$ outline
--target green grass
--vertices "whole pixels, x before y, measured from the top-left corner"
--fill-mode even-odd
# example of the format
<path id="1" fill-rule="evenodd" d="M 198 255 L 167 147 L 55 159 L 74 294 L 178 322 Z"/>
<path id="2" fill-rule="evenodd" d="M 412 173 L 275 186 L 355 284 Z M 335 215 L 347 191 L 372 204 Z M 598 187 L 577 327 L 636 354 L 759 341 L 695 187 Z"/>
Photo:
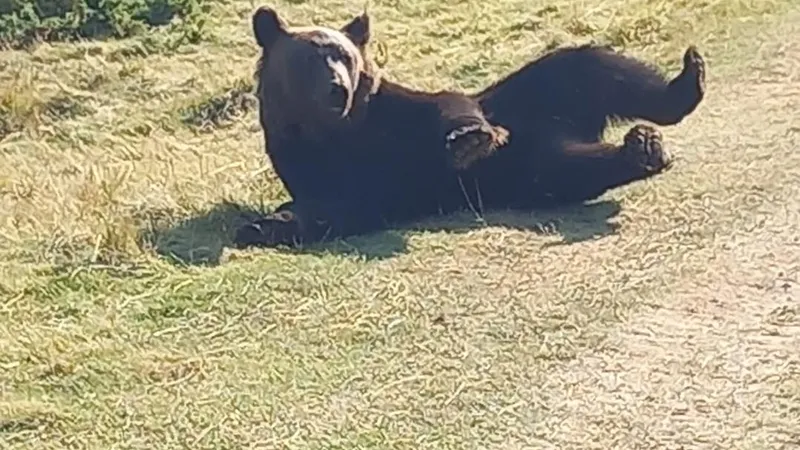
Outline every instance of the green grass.
<path id="1" fill-rule="evenodd" d="M 1 0 L 0 5 L 0 47 L 23 48 L 44 41 L 73 41 L 80 39 L 127 38 L 153 30 L 157 27 L 170 25 L 170 32 L 188 37 L 190 41 L 196 41 L 202 38 L 203 18 L 205 0 L 15 0 Z"/>
<path id="2" fill-rule="evenodd" d="M 798 161 L 791 128 L 797 109 L 780 112 L 785 122 L 769 121 L 757 108 L 790 108 L 795 87 L 768 84 L 790 72 L 777 62 L 791 50 L 759 50 L 759 35 L 777 28 L 793 7 L 789 0 L 547 1 L 538 0 L 370 2 L 375 38 L 387 47 L 389 76 L 417 87 L 477 89 L 554 45 L 595 40 L 605 42 L 673 71 L 687 45 L 697 44 L 709 62 L 709 104 L 664 136 L 680 158 L 675 169 L 656 179 L 620 189 L 592 204 L 544 214 L 488 213 L 483 224 L 466 214 L 299 251 L 228 249 L 233 229 L 249 213 L 276 205 L 287 197 L 263 153 L 263 140 L 249 93 L 257 50 L 250 31 L 251 2 L 220 0 L 203 3 L 192 24 L 202 24 L 202 38 L 179 25 L 102 40 L 54 40 L 0 53 L 0 438 L 1 448 L 493 448 L 572 447 L 612 448 L 633 419 L 596 410 L 601 403 L 590 395 L 570 395 L 587 354 L 619 362 L 631 357 L 608 341 L 637 313 L 667 304 L 676 292 L 690 292 L 694 308 L 707 300 L 703 288 L 723 293 L 783 277 L 796 287 L 798 263 L 788 254 L 797 223 L 782 206 L 797 200 Z M 780 380 L 763 392 L 772 401 L 767 429 L 788 439 L 800 405 L 799 363 L 783 367 Z M 280 1 L 274 4 L 291 23 L 342 24 L 361 9 L 351 2 Z M 800 323 L 791 303 L 775 310 L 759 327 L 788 331 Z M 751 426 L 749 413 L 738 411 L 725 430 L 738 433 Z M 783 266 L 746 246 L 775 243 L 773 258 L 786 257 Z M 552 421 L 559 417 L 586 421 L 569 432 Z M 719 252 L 744 241 L 739 260 Z M 761 80 L 763 88 L 741 89 L 741 78 Z M 635 419 L 663 423 L 662 411 Z M 748 63 L 760 71 L 756 77 L 741 69 Z M 764 286 L 758 305 L 774 291 Z"/>

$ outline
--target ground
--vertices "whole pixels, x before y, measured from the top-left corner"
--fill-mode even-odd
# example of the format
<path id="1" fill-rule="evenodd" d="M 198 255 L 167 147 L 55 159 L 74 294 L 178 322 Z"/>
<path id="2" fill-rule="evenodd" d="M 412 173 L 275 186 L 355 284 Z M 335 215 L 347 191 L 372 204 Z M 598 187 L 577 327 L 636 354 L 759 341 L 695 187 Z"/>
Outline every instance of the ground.
<path id="1" fill-rule="evenodd" d="M 709 61 L 706 101 L 681 125 L 662 130 L 678 161 L 665 175 L 614 191 L 593 203 L 547 214 L 464 216 L 434 219 L 418 226 L 303 251 L 225 250 L 240 210 L 276 205 L 285 197 L 263 155 L 261 135 L 247 93 L 256 48 L 249 33 L 250 1 L 214 2 L 206 40 L 170 50 L 143 46 L 136 38 L 5 51 L 0 58 L 0 134 L 0 448 L 62 448 L 436 448 L 681 448 L 800 449 L 800 48 L 800 10 L 790 2 L 741 0 L 564 2 L 520 1 L 415 2 L 371 2 L 377 39 L 385 43 L 389 71 L 417 86 L 476 88 L 554 43 L 599 38 L 674 70 L 686 45 L 697 43 Z M 360 11 L 350 2 L 286 2 L 274 3 L 296 22 L 340 23 Z"/>

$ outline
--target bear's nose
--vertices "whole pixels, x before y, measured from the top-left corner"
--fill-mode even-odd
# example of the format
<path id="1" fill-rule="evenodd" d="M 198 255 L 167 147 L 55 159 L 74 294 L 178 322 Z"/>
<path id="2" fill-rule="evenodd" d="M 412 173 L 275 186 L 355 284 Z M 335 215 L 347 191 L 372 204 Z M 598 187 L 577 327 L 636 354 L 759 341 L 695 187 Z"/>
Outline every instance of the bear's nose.
<path id="1" fill-rule="evenodd" d="M 348 115 L 350 107 L 349 103 L 349 93 L 347 89 L 339 84 L 335 84 L 331 84 L 330 91 L 330 101 L 332 105 L 335 105 L 335 109 L 343 116 Z"/>

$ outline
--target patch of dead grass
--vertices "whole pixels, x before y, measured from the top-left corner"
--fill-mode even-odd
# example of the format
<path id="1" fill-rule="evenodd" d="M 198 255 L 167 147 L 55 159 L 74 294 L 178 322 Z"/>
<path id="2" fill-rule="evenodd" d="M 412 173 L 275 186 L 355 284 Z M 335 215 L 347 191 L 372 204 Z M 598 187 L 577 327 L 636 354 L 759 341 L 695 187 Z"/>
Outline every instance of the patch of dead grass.
<path id="1" fill-rule="evenodd" d="M 254 110 L 257 106 L 257 100 L 254 93 L 254 86 L 252 81 L 238 80 L 233 87 L 226 89 L 222 92 L 196 104 L 181 109 L 182 122 L 203 131 L 208 131 L 228 125 L 234 120 Z"/>

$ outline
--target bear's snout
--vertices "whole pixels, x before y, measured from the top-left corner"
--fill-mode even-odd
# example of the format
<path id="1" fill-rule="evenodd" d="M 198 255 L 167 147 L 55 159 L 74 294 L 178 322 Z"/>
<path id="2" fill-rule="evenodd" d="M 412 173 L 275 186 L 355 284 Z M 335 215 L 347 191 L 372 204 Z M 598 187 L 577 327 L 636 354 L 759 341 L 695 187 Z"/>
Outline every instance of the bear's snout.
<path id="1" fill-rule="evenodd" d="M 350 92 L 347 88 L 337 83 L 332 83 L 330 87 L 329 99 L 332 111 L 334 112 L 343 118 L 349 114 L 351 106 Z"/>

